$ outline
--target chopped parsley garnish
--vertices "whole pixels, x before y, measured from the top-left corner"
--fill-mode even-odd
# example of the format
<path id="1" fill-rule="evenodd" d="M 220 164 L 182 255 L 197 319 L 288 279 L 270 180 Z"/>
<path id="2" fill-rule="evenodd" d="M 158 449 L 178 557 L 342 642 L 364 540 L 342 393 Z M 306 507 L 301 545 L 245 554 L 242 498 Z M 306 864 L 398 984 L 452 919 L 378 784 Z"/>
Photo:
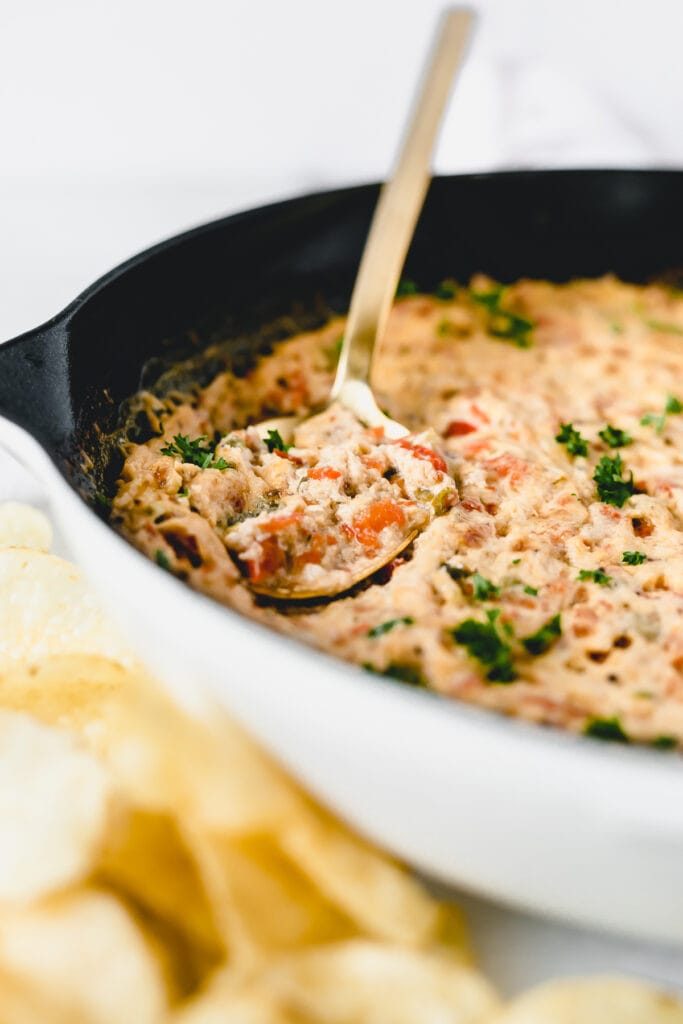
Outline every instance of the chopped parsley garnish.
<path id="1" fill-rule="evenodd" d="M 470 291 L 470 296 L 472 300 L 485 307 L 491 313 L 497 312 L 499 304 L 505 290 L 503 285 L 496 284 L 489 292 L 480 292 Z"/>
<path id="2" fill-rule="evenodd" d="M 384 669 L 379 669 L 370 663 L 363 663 L 362 667 L 366 671 L 372 674 L 391 678 L 415 687 L 427 687 L 427 682 L 418 666 L 405 663 L 392 662 Z"/>
<path id="3" fill-rule="evenodd" d="M 633 443 L 633 438 L 622 429 L 607 425 L 603 430 L 599 432 L 599 436 L 610 448 L 618 448 L 627 446 Z"/>
<path id="4" fill-rule="evenodd" d="M 511 565 L 517 565 L 521 562 L 521 558 L 519 557 L 512 560 Z"/>
<path id="5" fill-rule="evenodd" d="M 444 300 L 450 300 L 456 297 L 458 288 L 455 281 L 448 279 L 439 283 L 434 293 L 437 298 Z"/>
<path id="6" fill-rule="evenodd" d="M 621 457 L 618 453 L 615 457 L 603 456 L 596 467 L 592 478 L 596 482 L 598 495 L 601 501 L 621 508 L 624 504 L 637 490 L 633 480 L 632 471 L 627 479 L 623 479 L 624 467 Z"/>
<path id="7" fill-rule="evenodd" d="M 454 582 L 458 582 L 471 575 L 470 570 L 460 566 L 454 566 L 444 563 L 442 567 L 443 567 Z"/>
<path id="8" fill-rule="evenodd" d="M 215 447 L 210 444 L 203 444 L 209 439 L 204 435 L 191 441 L 188 435 L 177 434 L 169 444 L 161 449 L 161 454 L 171 457 L 179 457 L 183 462 L 195 465 L 202 469 L 211 468 L 222 470 L 236 467 L 231 463 L 227 463 L 223 458 L 215 459 Z"/>
<path id="9" fill-rule="evenodd" d="M 367 636 L 371 638 L 376 638 L 386 634 L 392 630 L 397 626 L 402 625 L 413 625 L 415 620 L 409 616 L 405 616 L 387 621 L 374 627 L 367 631 Z"/>
<path id="10" fill-rule="evenodd" d="M 622 557 L 623 563 L 631 565 L 638 565 L 642 564 L 646 561 L 647 557 L 645 553 L 638 551 L 624 551 Z"/>
<path id="11" fill-rule="evenodd" d="M 561 424 L 559 433 L 555 436 L 555 440 L 559 443 L 565 445 L 569 454 L 577 456 L 587 456 L 588 452 L 588 446 L 587 442 L 573 426 L 570 422 Z"/>
<path id="12" fill-rule="evenodd" d="M 522 643 L 527 652 L 532 655 L 537 656 L 547 652 L 550 648 L 562 634 L 560 614 L 557 614 L 540 627 L 538 631 L 528 637 L 522 639 Z"/>
<path id="13" fill-rule="evenodd" d="M 407 278 L 401 278 L 397 287 L 396 293 L 396 297 L 403 297 L 417 294 L 418 290 L 416 282 Z"/>
<path id="14" fill-rule="evenodd" d="M 658 331 L 680 335 L 683 335 L 683 327 L 677 324 L 656 320 L 646 320 L 646 325 L 652 329 Z"/>
<path id="15" fill-rule="evenodd" d="M 679 414 L 683 412 L 683 402 L 674 396 L 669 395 L 666 400 L 663 413 L 649 413 L 643 416 L 640 421 L 640 425 L 653 426 L 658 434 L 662 433 L 665 425 L 667 416 Z"/>
<path id="16" fill-rule="evenodd" d="M 524 589 L 524 593 L 530 596 L 538 596 L 538 589 L 534 587 L 529 585 L 525 585 L 523 589 Z"/>
<path id="17" fill-rule="evenodd" d="M 276 450 L 286 452 L 293 446 L 284 442 L 278 430 L 269 429 L 267 433 L 267 437 L 263 440 L 269 452 L 273 452 Z"/>
<path id="18" fill-rule="evenodd" d="M 470 291 L 470 296 L 472 300 L 485 308 L 489 314 L 488 331 L 493 337 L 511 341 L 523 348 L 530 347 L 531 343 L 530 333 L 536 324 L 526 318 L 510 311 L 501 308 L 501 303 L 505 290 L 503 285 L 497 284 L 489 292 L 478 292 Z"/>
<path id="19" fill-rule="evenodd" d="M 489 600 L 493 598 L 498 597 L 500 593 L 500 589 L 482 575 L 475 571 L 471 579 L 473 590 L 473 596 L 475 600 Z"/>
<path id="20" fill-rule="evenodd" d="M 670 750 L 674 748 L 679 744 L 675 737 L 667 735 L 660 735 L 653 740 L 651 745 L 656 748 L 662 750 Z"/>
<path id="21" fill-rule="evenodd" d="M 487 621 L 483 623 L 473 619 L 466 620 L 451 631 L 456 642 L 466 647 L 469 655 L 487 667 L 486 677 L 487 681 L 506 684 L 512 682 L 518 677 L 513 664 L 511 646 L 501 634 L 497 621 L 501 612 L 496 609 L 487 611 L 486 615 Z"/>
<path id="22" fill-rule="evenodd" d="M 595 717 L 588 720 L 584 729 L 585 734 L 602 740 L 623 743 L 629 743 L 630 739 L 623 729 L 618 717 L 608 718 Z"/>
<path id="23" fill-rule="evenodd" d="M 171 563 L 166 555 L 163 550 L 157 549 L 155 553 L 155 559 L 157 564 L 163 569 L 170 571 L 171 569 Z"/>
<path id="24" fill-rule="evenodd" d="M 530 332 L 534 329 L 534 323 L 525 318 L 513 313 L 502 311 L 498 311 L 491 319 L 489 323 L 489 333 L 497 338 L 513 341 L 518 347 L 527 348 L 531 346 Z"/>
<path id="25" fill-rule="evenodd" d="M 603 586 L 609 585 L 613 582 L 613 578 L 608 575 L 600 568 L 596 570 L 580 570 L 576 580 L 584 582 L 583 581 L 591 580 L 597 584 Z"/>

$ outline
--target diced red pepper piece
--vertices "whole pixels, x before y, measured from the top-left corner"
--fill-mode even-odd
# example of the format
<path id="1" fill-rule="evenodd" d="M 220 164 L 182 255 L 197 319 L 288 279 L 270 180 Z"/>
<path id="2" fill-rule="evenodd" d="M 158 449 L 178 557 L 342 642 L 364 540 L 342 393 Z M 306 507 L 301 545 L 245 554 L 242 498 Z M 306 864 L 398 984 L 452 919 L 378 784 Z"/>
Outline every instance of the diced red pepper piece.
<path id="1" fill-rule="evenodd" d="M 309 470 L 308 475 L 310 479 L 319 480 L 327 479 L 331 480 L 337 479 L 342 476 L 341 472 L 331 467 L 322 466 L 316 466 Z"/>
<path id="2" fill-rule="evenodd" d="M 466 435 L 477 430 L 476 426 L 468 422 L 460 420 L 452 420 L 447 426 L 443 434 L 443 436 L 447 438 Z"/>
<path id="3" fill-rule="evenodd" d="M 402 507 L 395 501 L 385 499 L 373 503 L 361 514 L 354 519 L 352 528 L 346 527 L 345 534 L 350 528 L 352 533 L 360 543 L 369 548 L 378 548 L 378 534 L 387 527 L 394 525 L 402 527 L 405 525 L 405 513 Z"/>
<path id="4" fill-rule="evenodd" d="M 445 473 L 447 472 L 447 465 L 444 459 L 435 451 L 429 447 L 412 443 L 405 439 L 401 439 L 396 443 L 401 447 L 409 451 L 417 458 L 431 463 L 436 470 Z"/>
<path id="5" fill-rule="evenodd" d="M 271 517 L 259 524 L 259 529 L 270 534 L 280 533 L 290 527 L 298 524 L 303 517 L 303 512 L 297 511 L 292 513 Z"/>
<path id="6" fill-rule="evenodd" d="M 257 583 L 273 575 L 285 565 L 285 554 L 275 537 L 269 535 L 259 546 L 257 558 L 245 560 L 249 577 L 252 581 Z"/>

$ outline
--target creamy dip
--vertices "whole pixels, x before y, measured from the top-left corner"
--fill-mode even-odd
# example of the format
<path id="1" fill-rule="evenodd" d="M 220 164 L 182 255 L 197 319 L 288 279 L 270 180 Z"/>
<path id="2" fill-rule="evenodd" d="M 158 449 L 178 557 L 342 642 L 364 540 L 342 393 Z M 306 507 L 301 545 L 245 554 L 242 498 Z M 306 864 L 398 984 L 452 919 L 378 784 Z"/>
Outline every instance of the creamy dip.
<path id="1" fill-rule="evenodd" d="M 523 718 L 611 739 L 670 747 L 683 742 L 683 295 L 662 285 L 634 286 L 609 277 L 561 285 L 525 280 L 504 288 L 480 275 L 466 288 L 447 283 L 434 295 L 413 294 L 397 300 L 376 365 L 374 388 L 382 406 L 414 432 L 402 442 L 390 442 L 335 409 L 300 426 L 290 449 L 275 435 L 265 443 L 248 424 L 283 411 L 301 413 L 326 401 L 344 320 L 282 341 L 245 376 L 220 372 L 208 386 L 171 400 L 141 395 L 155 435 L 144 444 L 130 444 L 111 515 L 121 532 L 146 553 L 196 588 L 274 628 L 376 672 Z M 309 582 L 341 578 L 406 530 L 420 531 L 412 546 L 369 582 L 330 602 L 307 606 L 266 604 L 251 592 L 248 584 L 297 575 Z"/>

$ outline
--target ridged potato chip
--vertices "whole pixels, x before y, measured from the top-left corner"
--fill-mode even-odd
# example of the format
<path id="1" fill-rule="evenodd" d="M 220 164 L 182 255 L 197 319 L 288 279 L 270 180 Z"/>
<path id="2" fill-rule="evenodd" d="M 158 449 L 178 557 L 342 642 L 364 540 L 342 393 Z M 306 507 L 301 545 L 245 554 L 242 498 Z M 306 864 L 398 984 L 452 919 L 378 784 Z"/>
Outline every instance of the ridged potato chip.
<path id="1" fill-rule="evenodd" d="M 683 1024 L 683 1004 L 673 996 L 659 992 L 645 983 L 624 978 L 600 976 L 552 981 L 522 994 L 499 1012 L 485 1018 L 484 1024 Z"/>
<path id="2" fill-rule="evenodd" d="M 133 660 L 129 651 L 103 613 L 96 599 L 83 580 L 80 570 L 55 556 L 26 548 L 13 547 L 0 550 L 0 671 L 22 662 L 36 662 L 50 655 L 74 653 L 83 654 L 98 654 L 129 662 Z"/>
<path id="3" fill-rule="evenodd" d="M 167 999 L 159 968 L 124 905 L 110 895 L 90 888 L 57 896 L 23 910 L 0 912 L 0 1018 L 5 1024 L 161 1024 L 166 1019 Z"/>
<path id="4" fill-rule="evenodd" d="M 18 712 L 0 710 L 0 903 L 28 901 L 84 878 L 91 869 L 104 838 L 114 803 L 114 795 L 110 778 L 103 766 L 68 735 L 47 727 Z"/>
<path id="5" fill-rule="evenodd" d="M 484 1016 L 498 1006 L 498 999 L 489 983 L 477 972 L 437 953 L 396 947 L 360 939 L 305 950 L 274 960 L 261 972 L 242 984 L 228 973 L 223 979 L 219 977 L 206 995 L 197 1000 L 196 1007 L 180 1017 L 179 1024 L 212 1024 L 216 1021 L 239 1019 L 235 1014 L 242 1000 L 270 999 L 272 1019 L 290 1024 L 447 1024 L 480 1024 Z M 260 1023 L 262 1018 L 255 1016 L 254 1021 Z"/>
<path id="6" fill-rule="evenodd" d="M 356 922 L 360 933 L 391 942 L 411 944 L 424 943 L 437 929 L 438 907 L 421 886 L 402 869 L 328 816 L 311 813 L 285 825 L 280 841 L 285 850 L 329 900 Z"/>
<path id="7" fill-rule="evenodd" d="M 13 547 L 24 547 L 45 552 L 49 551 L 52 543 L 52 527 L 46 516 L 39 510 L 33 507 L 22 503 L 8 501 L 0 503 L 0 548 Z"/>

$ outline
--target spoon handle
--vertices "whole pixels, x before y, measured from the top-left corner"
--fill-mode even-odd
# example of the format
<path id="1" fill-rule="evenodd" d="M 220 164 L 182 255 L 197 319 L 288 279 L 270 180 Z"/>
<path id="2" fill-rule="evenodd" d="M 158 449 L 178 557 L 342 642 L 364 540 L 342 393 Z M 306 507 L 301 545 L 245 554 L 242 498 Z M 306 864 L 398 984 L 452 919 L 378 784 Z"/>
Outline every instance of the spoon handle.
<path id="1" fill-rule="evenodd" d="M 455 74 L 463 60 L 474 17 L 472 11 L 464 8 L 452 8 L 445 11 L 440 20 L 434 45 L 391 179 L 382 187 L 363 253 L 352 296 L 345 334 L 331 398 L 337 398 L 348 381 L 368 382 L 375 343 L 381 338 L 395 294 L 398 281 L 430 181 L 432 155 L 437 133 Z"/>

